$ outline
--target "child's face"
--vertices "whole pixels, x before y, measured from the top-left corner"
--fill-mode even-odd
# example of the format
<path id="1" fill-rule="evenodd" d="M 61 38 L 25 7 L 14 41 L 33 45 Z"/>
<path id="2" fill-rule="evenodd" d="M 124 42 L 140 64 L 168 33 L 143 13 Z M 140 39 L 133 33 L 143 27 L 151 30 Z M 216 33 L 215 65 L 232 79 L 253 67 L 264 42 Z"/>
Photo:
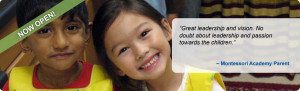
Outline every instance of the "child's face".
<path id="1" fill-rule="evenodd" d="M 85 47 L 85 42 L 87 39 L 89 35 L 85 31 L 85 27 L 83 22 L 79 17 L 75 16 L 72 20 L 70 17 L 64 17 L 63 19 L 59 17 L 44 27 L 28 37 L 27 39 L 22 42 L 22 46 L 23 45 L 31 49 L 35 55 L 36 59 L 41 63 L 39 64 L 58 70 L 65 70 L 71 67 L 75 62 L 81 58 L 82 58 L 83 51 Z"/>
<path id="2" fill-rule="evenodd" d="M 155 79 L 161 76 L 165 71 L 167 63 L 171 61 L 170 54 L 170 46 L 168 42 L 171 38 L 171 29 L 166 21 L 161 21 L 166 25 L 167 29 L 163 29 L 156 23 L 152 20 L 144 16 L 128 12 L 122 12 L 112 24 L 109 28 L 105 35 L 105 46 L 106 52 L 110 60 L 124 73 L 128 76 L 134 79 L 143 80 Z"/>

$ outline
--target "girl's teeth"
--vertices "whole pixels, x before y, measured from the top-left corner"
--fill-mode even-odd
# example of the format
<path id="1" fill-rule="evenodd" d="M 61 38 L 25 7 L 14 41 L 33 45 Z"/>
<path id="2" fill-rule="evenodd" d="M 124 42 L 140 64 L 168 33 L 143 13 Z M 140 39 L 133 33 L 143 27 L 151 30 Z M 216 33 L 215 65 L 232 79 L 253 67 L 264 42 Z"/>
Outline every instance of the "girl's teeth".
<path id="1" fill-rule="evenodd" d="M 156 61 L 157 61 L 158 57 L 157 55 L 155 56 L 154 57 L 150 62 L 145 65 L 142 66 L 142 68 L 146 68 L 152 64 Z"/>

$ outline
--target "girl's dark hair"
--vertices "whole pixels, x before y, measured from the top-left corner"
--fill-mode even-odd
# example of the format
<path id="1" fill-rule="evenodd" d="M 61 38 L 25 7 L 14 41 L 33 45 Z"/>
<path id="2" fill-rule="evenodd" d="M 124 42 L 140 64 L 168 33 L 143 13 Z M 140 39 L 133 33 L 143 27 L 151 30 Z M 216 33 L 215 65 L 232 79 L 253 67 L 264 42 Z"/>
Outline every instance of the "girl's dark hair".
<path id="1" fill-rule="evenodd" d="M 105 33 L 111 25 L 120 14 L 122 12 L 127 12 L 134 13 L 145 16 L 146 17 L 152 20 L 159 25 L 160 25 L 161 28 L 165 29 L 160 21 L 165 17 L 162 15 L 152 7 L 146 2 L 143 0 L 107 0 L 99 9 L 96 14 L 93 23 L 92 32 L 93 36 L 93 40 L 97 54 L 101 61 L 105 69 L 113 81 L 114 85 L 120 90 L 125 91 L 142 91 L 145 84 L 143 81 L 138 81 L 130 78 L 126 76 L 119 76 L 117 71 L 119 70 L 117 68 L 108 57 L 106 53 L 105 48 L 104 41 Z"/>
<path id="2" fill-rule="evenodd" d="M 28 22 L 32 20 L 36 17 L 43 13 L 52 7 L 56 5 L 62 1 L 63 0 L 17 0 L 16 13 L 18 27 L 22 27 L 24 25 Z M 84 2 L 83 2 L 78 5 L 64 14 L 62 15 L 61 19 L 62 19 L 68 16 L 71 17 L 68 19 L 73 19 L 76 15 L 82 20 L 87 30 L 88 22 L 88 14 L 86 6 Z"/>

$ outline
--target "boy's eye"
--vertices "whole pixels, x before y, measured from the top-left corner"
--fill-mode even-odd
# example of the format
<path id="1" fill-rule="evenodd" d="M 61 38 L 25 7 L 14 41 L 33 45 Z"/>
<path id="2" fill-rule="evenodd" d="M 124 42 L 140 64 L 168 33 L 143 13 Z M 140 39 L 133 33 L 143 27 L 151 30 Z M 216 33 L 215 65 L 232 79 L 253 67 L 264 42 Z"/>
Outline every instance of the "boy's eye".
<path id="1" fill-rule="evenodd" d="M 67 30 L 77 30 L 79 27 L 75 25 L 69 25 L 71 26 L 67 26 Z"/>
<path id="2" fill-rule="evenodd" d="M 119 53 L 118 55 L 119 55 L 125 52 L 128 48 L 122 48 Z"/>
<path id="3" fill-rule="evenodd" d="M 52 32 L 51 31 L 51 29 L 49 28 L 42 28 L 44 29 L 41 29 L 36 33 L 40 34 L 44 34 Z"/>

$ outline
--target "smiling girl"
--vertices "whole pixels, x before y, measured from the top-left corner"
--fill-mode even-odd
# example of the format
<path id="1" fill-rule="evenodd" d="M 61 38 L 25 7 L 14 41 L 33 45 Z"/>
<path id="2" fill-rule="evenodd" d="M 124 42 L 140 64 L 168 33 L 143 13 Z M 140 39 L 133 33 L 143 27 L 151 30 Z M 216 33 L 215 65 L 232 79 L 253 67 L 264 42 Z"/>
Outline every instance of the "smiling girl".
<path id="1" fill-rule="evenodd" d="M 142 0 L 109 0 L 103 4 L 103 5 L 98 11 L 94 19 L 93 34 L 93 38 L 96 50 L 103 63 L 105 68 L 113 80 L 115 90 L 133 91 L 137 90 L 138 91 L 148 90 L 153 91 L 173 91 L 182 90 L 195 91 L 204 90 L 206 91 L 215 90 L 219 91 L 223 89 L 220 85 L 224 86 L 220 78 L 218 82 L 214 80 L 219 74 L 215 75 L 214 73 L 196 73 L 192 74 L 186 73 L 174 73 L 172 69 L 171 48 L 170 44 L 172 31 L 168 21 L 158 12 Z"/>

